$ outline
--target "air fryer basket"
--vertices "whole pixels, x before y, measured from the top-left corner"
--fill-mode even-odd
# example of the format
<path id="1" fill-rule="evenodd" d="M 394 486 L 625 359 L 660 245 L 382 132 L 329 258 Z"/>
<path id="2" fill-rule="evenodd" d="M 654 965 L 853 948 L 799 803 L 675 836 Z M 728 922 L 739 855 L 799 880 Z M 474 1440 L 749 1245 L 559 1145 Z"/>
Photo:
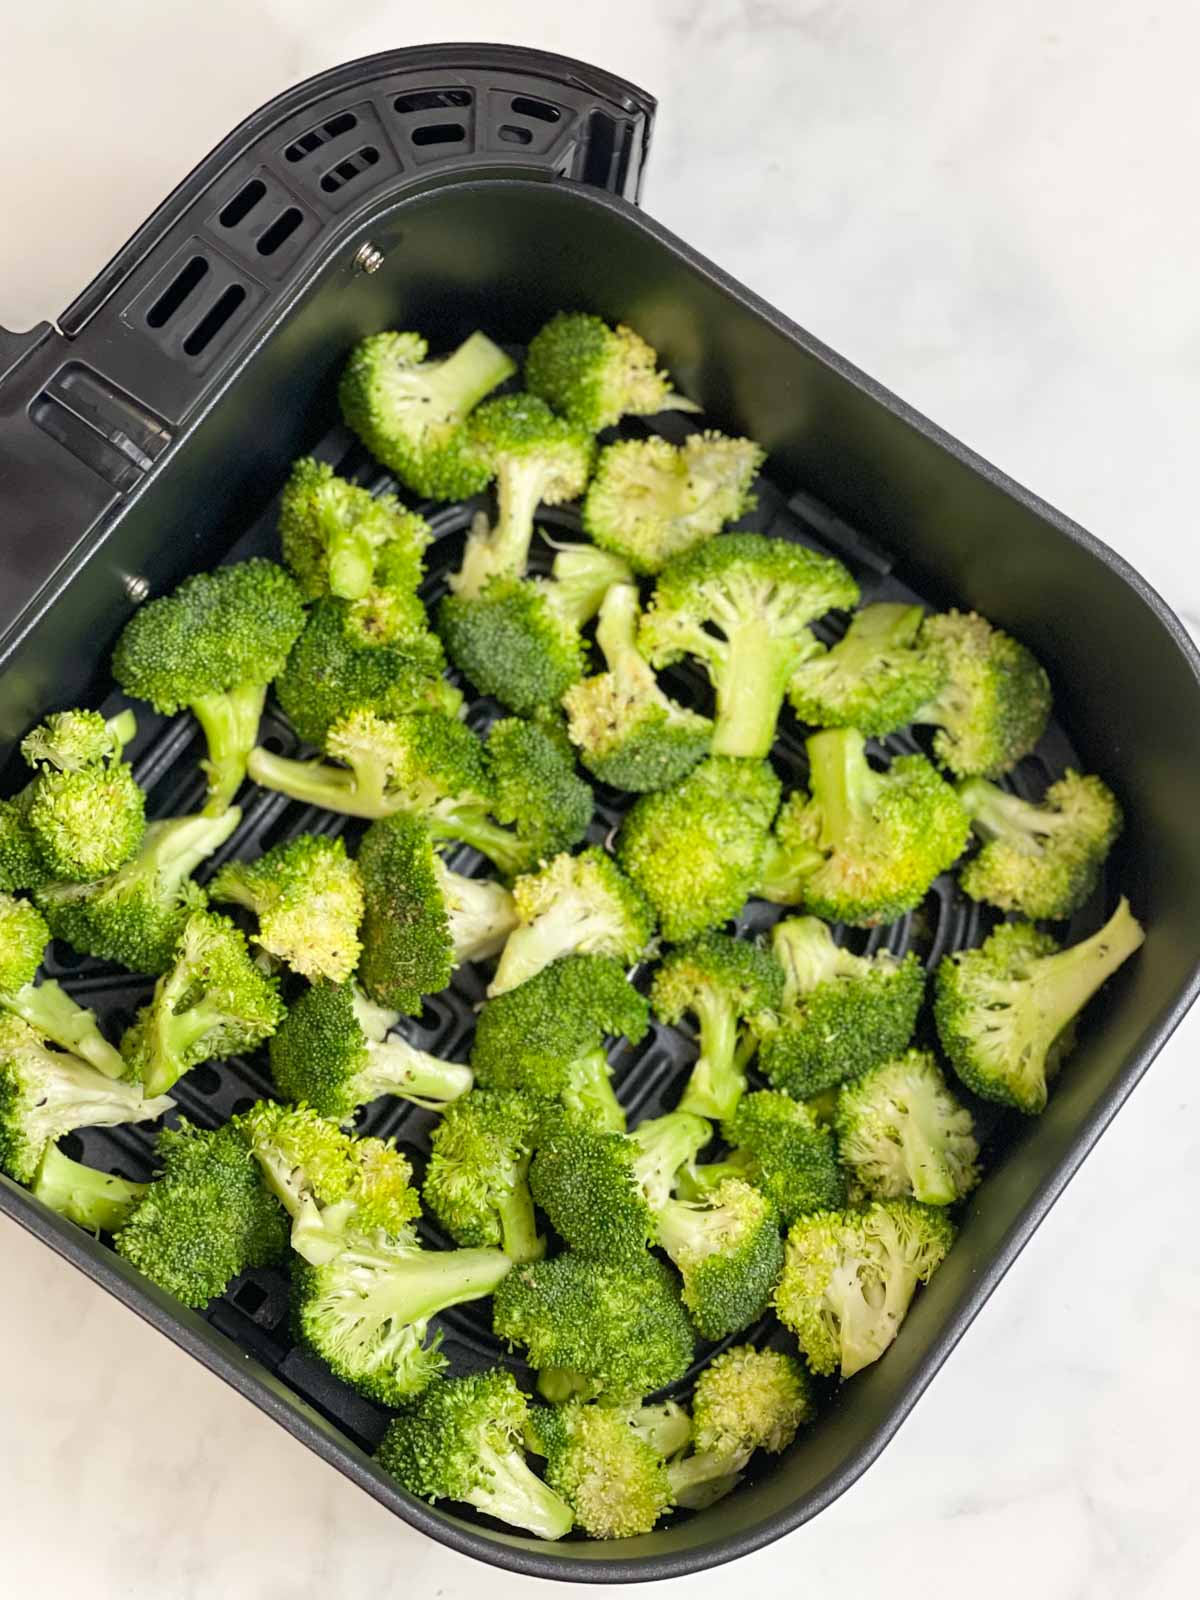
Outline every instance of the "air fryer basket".
<path id="1" fill-rule="evenodd" d="M 1105 774 L 1127 807 L 1127 830 L 1112 875 L 1148 926 L 1147 945 L 1090 1010 L 1078 1049 L 1040 1120 L 987 1118 L 989 1175 L 967 1208 L 959 1241 L 884 1360 L 829 1397 L 819 1423 L 726 1502 L 633 1541 L 545 1545 L 411 1500 L 369 1460 L 386 1415 L 291 1345 L 282 1272 L 250 1272 L 200 1316 L 178 1307 L 106 1249 L 0 1178 L 0 1207 L 157 1326 L 408 1522 L 468 1554 L 530 1574 L 598 1582 L 661 1578 L 714 1565 L 770 1541 L 814 1515 L 849 1485 L 885 1444 L 1193 999 L 1200 955 L 1200 660 L 1165 604 L 1108 549 L 965 450 L 636 211 L 634 203 L 654 109 L 648 96 L 594 68 L 533 52 L 467 45 L 377 56 L 310 80 L 253 116 L 187 180 L 52 328 L 0 337 L 0 486 L 7 584 L 0 610 L 0 730 L 6 751 L 44 709 L 112 695 L 104 665 L 114 637 L 138 600 L 228 556 L 272 549 L 274 496 L 293 456 L 311 449 L 375 489 L 388 482 L 337 424 L 333 380 L 352 341 L 385 326 L 418 326 L 440 347 L 479 327 L 517 348 L 554 309 L 579 306 L 632 322 L 662 353 L 682 389 L 705 402 L 707 423 L 753 434 L 771 453 L 752 525 L 835 552 L 853 568 L 868 598 L 918 596 L 931 605 L 972 605 L 1029 643 L 1052 673 L 1059 721 L 1012 781 L 1030 796 L 1072 762 Z M 188 810 L 200 799 L 196 732 L 188 720 L 158 721 L 141 709 L 135 766 L 157 816 Z M 673 1102 L 689 1057 L 685 1039 L 661 1029 L 614 1059 L 620 1094 L 635 1120 Z M 869 938 L 934 959 L 978 938 L 977 910 L 943 879 L 917 914 Z M 259 1060 L 193 1070 L 175 1092 L 186 1115 L 211 1126 L 270 1089 Z M 47 969 L 115 1026 L 142 1001 L 146 981 L 54 949 Z M 442 1055 L 460 1055 L 480 986 L 468 969 L 412 1023 L 411 1038 Z M 243 822 L 223 857 L 341 820 L 250 790 Z M 88 1131 L 75 1142 L 89 1160 L 139 1178 L 150 1171 L 153 1137 L 136 1128 Z M 459 1370 L 503 1357 L 478 1306 L 444 1317 L 445 1347 Z M 419 1168 L 428 1114 L 387 1101 L 370 1109 L 364 1127 L 397 1137 Z M 432 507 L 431 596 L 455 563 L 469 509 Z M 803 773 L 801 741 L 785 728 L 778 763 L 789 785 Z M 594 837 L 605 837 L 619 797 L 600 792 Z M 263 739 L 290 752 L 295 736 L 269 714 Z M 1102 891 L 1071 932 L 1089 932 L 1113 896 Z M 567 510 L 544 519 L 567 532 L 577 525 Z M 478 702 L 470 716 L 480 726 L 495 709 Z M 750 925 L 776 914 L 756 905 Z"/>

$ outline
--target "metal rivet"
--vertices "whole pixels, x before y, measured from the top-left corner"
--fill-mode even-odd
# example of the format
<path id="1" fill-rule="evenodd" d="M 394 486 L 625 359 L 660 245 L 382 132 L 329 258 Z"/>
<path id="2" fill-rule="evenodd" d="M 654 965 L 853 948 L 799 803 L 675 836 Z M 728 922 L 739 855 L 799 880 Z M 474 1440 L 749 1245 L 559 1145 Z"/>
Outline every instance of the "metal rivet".
<path id="1" fill-rule="evenodd" d="M 140 575 L 127 575 L 123 581 L 123 588 L 128 599 L 135 604 L 140 604 L 146 600 L 150 593 L 150 583 L 146 578 Z"/>
<path id="2" fill-rule="evenodd" d="M 381 267 L 385 259 L 383 253 L 368 241 L 360 246 L 353 259 L 354 270 L 368 274 L 373 274 Z"/>

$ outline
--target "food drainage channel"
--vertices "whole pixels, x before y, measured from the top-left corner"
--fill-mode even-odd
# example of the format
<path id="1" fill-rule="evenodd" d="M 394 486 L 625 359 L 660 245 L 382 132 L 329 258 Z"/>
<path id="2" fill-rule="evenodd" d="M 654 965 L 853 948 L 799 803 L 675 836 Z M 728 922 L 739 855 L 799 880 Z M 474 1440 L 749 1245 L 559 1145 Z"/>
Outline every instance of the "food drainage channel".
<path id="1" fill-rule="evenodd" d="M 360 1445 L 371 1449 L 382 1435 L 389 1413 L 342 1383 L 295 1345 L 289 1334 L 287 1274 L 272 1268 L 246 1273 L 203 1313 L 207 1319 Z M 862 585 L 864 601 L 921 599 L 898 579 L 886 554 L 802 495 L 789 495 L 767 480 L 759 480 L 757 508 L 738 525 L 805 543 L 844 559 Z M 151 818 L 198 810 L 203 798 L 201 735 L 189 716 L 162 720 L 138 703 L 139 734 L 132 753 L 137 775 L 147 792 Z M 861 951 L 915 949 L 930 968 L 946 953 L 980 942 L 990 914 L 963 897 L 949 874 L 936 882 L 922 906 L 893 925 L 868 932 L 837 929 L 838 939 Z M 637 1049 L 622 1043 L 612 1055 L 616 1087 L 631 1124 L 674 1107 L 695 1057 L 688 1033 L 655 1024 Z M 353 849 L 364 825 L 248 786 L 241 797 L 245 815 L 237 832 L 199 874 L 202 881 L 229 857 L 255 857 L 271 845 L 305 832 L 344 833 Z M 180 1113 L 202 1126 L 214 1127 L 272 1091 L 265 1054 L 199 1067 L 172 1090 Z M 114 1040 L 153 987 L 151 983 L 55 946 L 45 966 L 82 1003 L 93 1007 Z M 419 1047 L 450 1059 L 465 1059 L 485 980 L 469 965 L 402 1030 Z M 458 1306 L 438 1320 L 451 1371 L 465 1372 L 503 1361 L 528 1385 L 533 1375 L 491 1333 L 489 1304 Z M 143 1179 L 152 1173 L 155 1124 L 85 1131 L 67 1141 L 68 1153 L 130 1178 Z M 383 1099 L 360 1112 L 359 1132 L 394 1138 L 422 1177 L 434 1114 L 394 1099 Z M 485 498 L 452 507 L 421 506 L 434 528 L 425 597 L 434 602 L 457 566 L 466 529 Z M 1036 799 L 1076 758 L 1064 731 L 1052 723 L 1037 750 L 1005 781 L 1024 798 Z M 325 438 L 313 453 L 375 492 L 396 492 L 396 485 L 340 428 Z M 773 759 L 788 792 L 806 778 L 803 728 L 785 711 Z M 964 1096 L 976 1114 L 986 1159 L 995 1160 L 1020 1130 L 1020 1118 Z M 274 503 L 231 550 L 229 559 L 278 554 Z M 589 840 L 603 844 L 618 825 L 628 798 L 600 786 Z M 710 699 L 702 674 L 674 668 L 663 679 L 678 697 L 703 709 Z M 290 756 L 301 748 L 279 713 L 268 710 L 260 738 L 273 749 Z M 537 519 L 555 541 L 579 535 L 579 515 L 570 507 L 547 510 Z M 1065 932 L 1072 941 L 1100 926 L 1108 900 L 1103 886 Z M 737 921 L 745 932 L 762 933 L 787 911 L 753 901 Z M 623 429 L 633 436 L 659 431 L 675 443 L 690 430 L 685 419 L 672 415 Z M 874 750 L 889 757 L 927 748 L 921 735 L 905 731 L 874 743 Z M 468 721 L 481 731 L 501 712 L 494 702 L 477 699 L 469 704 Z M 482 872 L 487 864 L 462 847 L 448 859 L 456 871 Z M 691 1371 L 671 1392 L 685 1395 L 698 1372 L 721 1346 L 703 1347 Z M 739 1339 L 787 1339 L 769 1321 Z M 537 539 L 533 567 L 547 571 L 554 551 Z M 445 1248 L 451 1242 L 428 1222 L 421 1227 L 428 1242 Z M 129 703 L 114 693 L 103 705 L 107 715 Z M 816 630 L 828 644 L 841 628 L 828 622 Z M 634 975 L 644 988 L 648 972 Z"/>

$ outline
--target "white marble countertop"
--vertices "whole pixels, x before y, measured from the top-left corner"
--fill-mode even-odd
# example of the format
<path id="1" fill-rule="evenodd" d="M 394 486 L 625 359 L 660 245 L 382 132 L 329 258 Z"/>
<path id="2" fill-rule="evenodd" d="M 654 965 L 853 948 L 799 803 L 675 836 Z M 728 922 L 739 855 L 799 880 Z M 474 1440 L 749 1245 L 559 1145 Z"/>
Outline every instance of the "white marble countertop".
<path id="1" fill-rule="evenodd" d="M 6 17 L 0 121 L 0 322 L 16 328 L 57 312 L 185 171 L 242 116 L 283 86 L 342 59 L 419 40 L 489 38 L 528 43 L 598 61 L 638 81 L 662 99 L 644 204 L 659 218 L 816 333 L 1128 555 L 1191 622 L 1200 625 L 1193 472 L 1200 411 L 1200 215 L 1194 203 L 1200 13 L 1186 0 L 1012 0 L 1004 7 L 939 0 L 623 0 L 592 6 L 445 1 L 435 9 L 374 0 L 220 0 L 187 9 L 134 0 L 41 0 Z M 1171 1043 L 880 1462 L 818 1521 L 731 1570 L 685 1581 L 688 1593 L 794 1591 L 1041 1600 L 1182 1600 L 1198 1586 L 1200 1254 L 1193 1217 L 1200 1144 L 1195 1071 L 1200 1014 Z M 483 1570 L 410 1531 L 27 1235 L 0 1224 L 6 1310 L 0 1320 L 0 1544 L 4 1594 L 84 1588 L 99 1600 L 357 1600 L 362 1594 L 515 1595 L 522 1580 Z"/>

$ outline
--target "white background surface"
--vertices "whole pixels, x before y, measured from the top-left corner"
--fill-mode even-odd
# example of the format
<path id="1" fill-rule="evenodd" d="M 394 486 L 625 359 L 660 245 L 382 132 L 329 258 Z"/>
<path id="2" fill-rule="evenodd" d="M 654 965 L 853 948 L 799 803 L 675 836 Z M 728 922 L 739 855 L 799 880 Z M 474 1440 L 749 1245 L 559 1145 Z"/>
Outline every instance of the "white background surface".
<path id="1" fill-rule="evenodd" d="M 16 328 L 59 311 L 186 170 L 262 99 L 320 68 L 373 50 L 440 38 L 525 42 L 594 60 L 658 93 L 661 104 L 644 203 L 654 215 L 934 418 L 1116 546 L 1200 627 L 1194 476 L 1200 415 L 1200 210 L 1195 203 L 1200 15 L 1189 0 L 1135 5 L 1126 0 L 637 0 L 584 5 L 444 2 L 440 7 L 302 0 L 210 0 L 205 6 L 7 0 L 0 112 L 0 322 Z M 739 1567 L 671 1586 L 688 1594 L 814 1592 L 1047 1600 L 1181 1600 L 1198 1592 L 1200 1250 L 1196 1242 L 1198 1016 L 1179 1032 L 878 1465 L 821 1519 Z M 483 1570 L 412 1533 L 34 1241 L 7 1223 L 0 1226 L 0 1593 L 83 1587 L 98 1600 L 356 1600 L 364 1594 L 514 1595 L 522 1580 Z"/>

